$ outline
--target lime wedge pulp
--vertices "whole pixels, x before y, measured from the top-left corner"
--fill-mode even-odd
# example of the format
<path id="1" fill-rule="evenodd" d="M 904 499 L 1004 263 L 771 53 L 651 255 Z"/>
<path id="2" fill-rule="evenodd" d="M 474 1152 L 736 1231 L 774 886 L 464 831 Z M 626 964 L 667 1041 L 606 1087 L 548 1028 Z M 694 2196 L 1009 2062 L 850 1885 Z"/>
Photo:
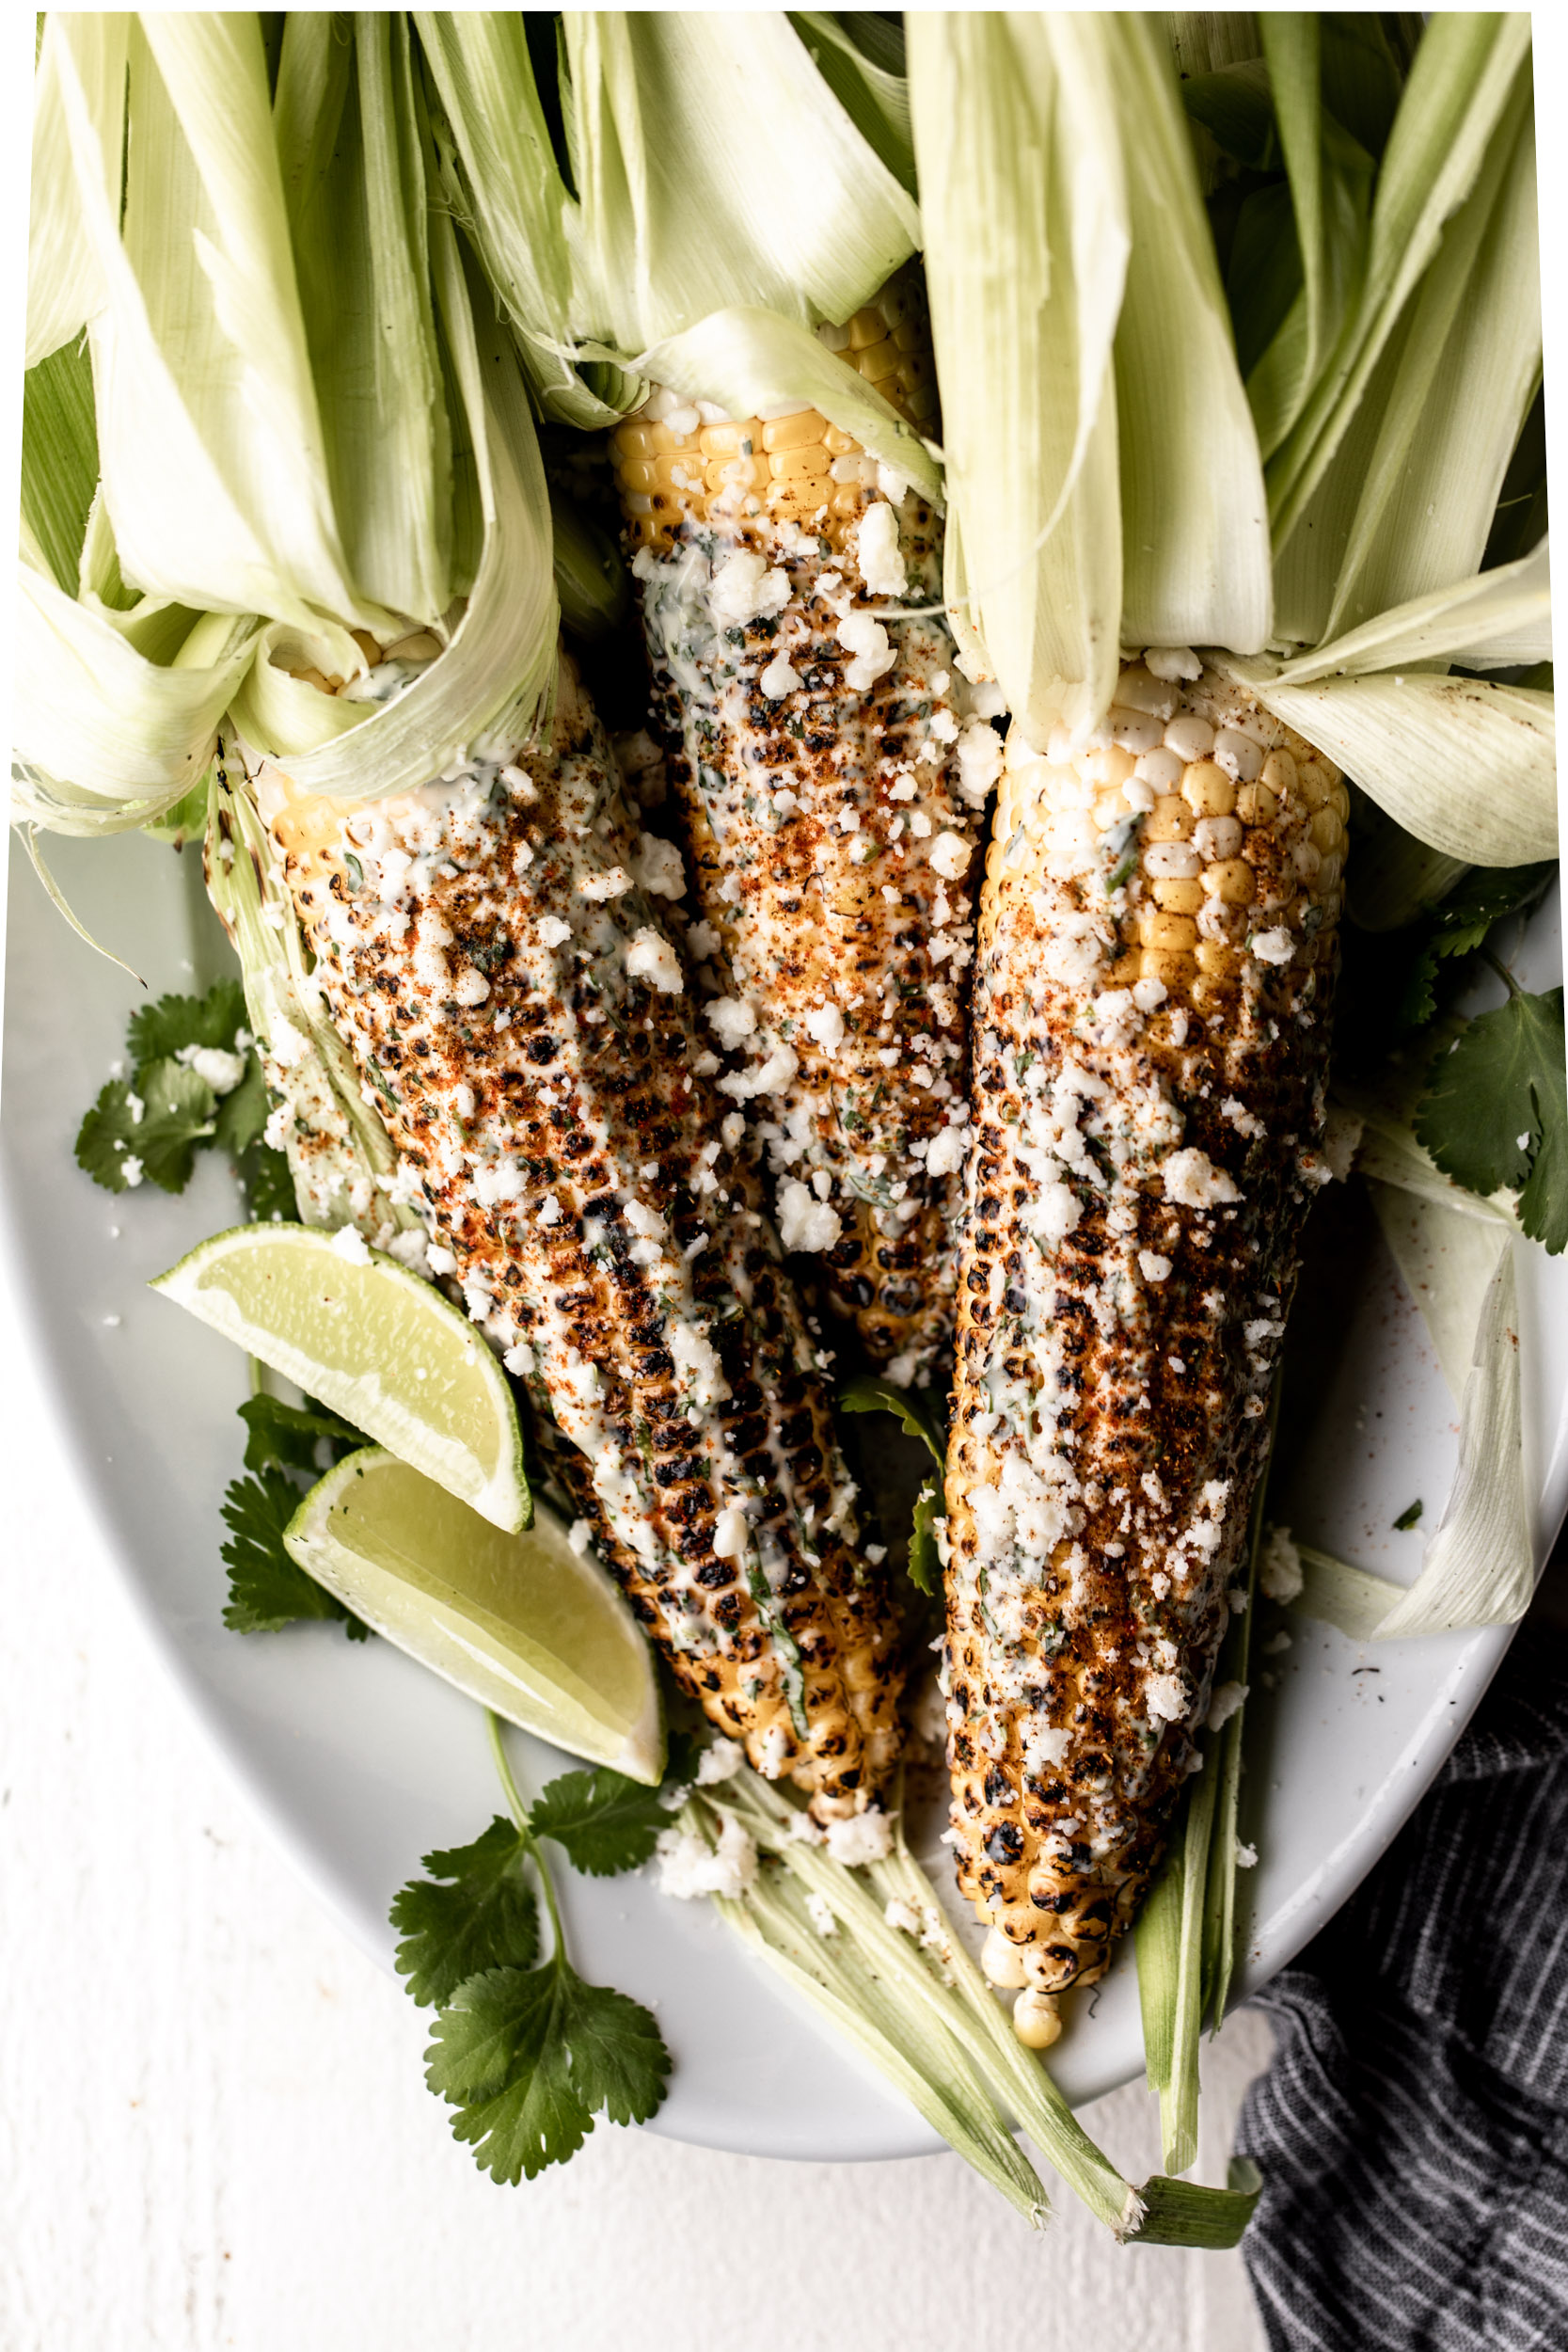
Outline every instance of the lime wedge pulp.
<path id="1" fill-rule="evenodd" d="M 283 1539 L 293 1559 L 377 1632 L 507 1720 L 569 1751 L 653 1787 L 661 1778 L 666 1752 L 663 1715 L 652 1653 L 616 1585 L 592 1556 L 575 1551 L 560 1517 L 541 1503 L 527 1533 L 502 1532 L 381 1448 L 345 1457 L 306 1495 Z"/>
<path id="2" fill-rule="evenodd" d="M 504 1373 L 483 1339 L 440 1292 L 385 1254 L 303 1225 L 266 1223 L 232 1229 L 203 1243 L 150 1285 L 230 1339 L 500 1528 L 526 1528 L 531 1511 L 516 1410 Z"/>

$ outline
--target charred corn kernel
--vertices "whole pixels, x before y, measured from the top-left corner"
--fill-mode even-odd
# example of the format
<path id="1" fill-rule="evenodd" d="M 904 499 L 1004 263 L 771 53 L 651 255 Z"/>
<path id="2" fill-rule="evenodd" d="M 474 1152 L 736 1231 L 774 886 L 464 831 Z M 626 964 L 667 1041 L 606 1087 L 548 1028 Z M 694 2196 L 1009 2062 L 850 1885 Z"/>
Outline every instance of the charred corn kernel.
<path id="1" fill-rule="evenodd" d="M 1196 923 L 1158 903 L 1164 888 L 1191 879 L 1157 866 L 1228 841 L 1233 805 L 1183 807 L 1191 838 L 1146 842 L 1130 874 L 1120 834 L 1094 834 L 1092 806 L 1060 812 L 1041 782 L 1087 764 L 1063 748 L 1048 768 L 1010 742 L 980 909 L 974 1015 L 975 1115 L 960 1238 L 956 1406 L 946 1467 L 948 1715 L 957 1864 L 963 1891 L 1021 1957 L 1035 1997 L 1101 1976 L 1157 1863 L 1190 1768 L 1263 1455 L 1266 1410 L 1309 1191 L 1332 1008 L 1335 895 L 1292 874 L 1312 814 L 1279 769 L 1268 818 L 1244 833 L 1247 859 L 1211 859 L 1204 874 L 1218 886 Z M 1115 704 L 1160 684 L 1166 729 L 1185 719 L 1307 760 L 1309 747 L 1213 673 L 1166 682 L 1140 662 L 1122 674 Z M 1222 895 L 1243 877 L 1259 898 L 1244 913 Z M 1021 2022 L 1044 2007 L 1021 1996 Z"/>
<path id="2" fill-rule="evenodd" d="M 1204 890 L 1202 881 L 1196 876 L 1177 879 L 1157 879 L 1151 882 L 1151 893 L 1157 907 L 1164 913 L 1188 916 L 1195 915 L 1201 910 L 1204 900 Z M 1157 945 L 1171 943 L 1150 942 Z"/>
<path id="3" fill-rule="evenodd" d="M 1196 818 L 1228 815 L 1235 809 L 1236 787 L 1230 776 L 1212 760 L 1194 761 L 1184 771 L 1180 794 Z"/>
<path id="4" fill-rule="evenodd" d="M 649 881 L 666 872 L 628 808 L 603 731 L 563 660 L 549 745 L 505 764 L 486 759 L 410 796 L 358 805 L 303 798 L 270 766 L 256 778 L 332 1018 L 399 1154 L 399 1172 L 476 1324 L 526 1383 L 536 1420 L 558 1434 L 551 1458 L 677 1678 L 762 1772 L 793 1777 L 824 1818 L 856 1810 L 889 1766 L 897 1744 L 895 1639 L 879 1581 L 858 1550 L 852 1499 L 811 1335 L 765 1214 L 759 1177 L 724 1137 L 728 1103 L 711 1086 L 707 1037 Z"/>
<path id="5" fill-rule="evenodd" d="M 1172 794 L 1157 798 L 1152 811 L 1146 820 L 1143 830 L 1143 839 L 1149 843 L 1190 839 L 1196 820 L 1193 809 L 1183 798 Z"/>
<path id="6" fill-rule="evenodd" d="M 1236 815 L 1243 826 L 1271 826 L 1275 818 L 1278 805 L 1277 793 L 1291 789 L 1294 783 L 1294 769 L 1292 761 L 1289 784 L 1279 777 L 1273 786 L 1266 781 L 1242 787 L 1237 793 Z M 1265 763 L 1264 777 L 1268 778 L 1270 763 Z M 1270 758 L 1283 757 L 1288 759 L 1288 755 L 1272 755 Z"/>
<path id="7" fill-rule="evenodd" d="M 709 463 L 699 494 L 656 488 L 646 514 L 636 505 L 643 420 L 617 428 L 610 444 L 634 539 L 657 707 L 695 883 L 703 963 L 719 980 L 709 1025 L 727 1114 L 739 1117 L 771 1180 L 784 1248 L 819 1260 L 829 1301 L 896 1381 L 920 1377 L 951 1329 L 968 1050 L 966 1000 L 984 803 L 1001 746 L 970 707 L 951 635 L 939 616 L 890 621 L 889 601 L 941 599 L 939 518 L 911 491 L 896 508 L 881 491 L 876 460 L 813 410 L 703 430 Z M 925 320 L 918 294 L 896 284 L 827 341 L 913 421 L 928 414 L 909 327 Z M 1118 786 L 1133 762 L 1113 749 L 1101 782 Z"/>

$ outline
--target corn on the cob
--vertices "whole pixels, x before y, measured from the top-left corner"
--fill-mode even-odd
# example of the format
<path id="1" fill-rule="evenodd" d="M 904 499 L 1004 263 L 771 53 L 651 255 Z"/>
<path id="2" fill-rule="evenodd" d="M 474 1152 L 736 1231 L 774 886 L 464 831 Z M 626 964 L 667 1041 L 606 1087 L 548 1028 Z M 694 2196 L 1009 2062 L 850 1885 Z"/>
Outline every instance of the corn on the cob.
<path id="1" fill-rule="evenodd" d="M 649 898 L 671 889 L 670 850 L 637 831 L 593 710 L 563 660 L 551 744 L 506 764 L 478 761 L 408 797 L 352 807 L 299 797 L 274 770 L 257 777 L 329 1009 L 397 1149 L 404 1192 L 428 1219 L 430 1269 L 460 1279 L 469 1311 L 582 1456 L 581 1491 L 637 1611 L 711 1717 L 766 1774 L 792 1776 L 825 1817 L 863 1806 L 894 1756 L 899 1673 L 885 1598 L 857 1549 L 853 1499 L 809 1337 L 761 1205 L 759 1181 L 723 1138 L 723 1104 L 698 1073 L 705 1054 L 680 960 Z"/>
<path id="2" fill-rule="evenodd" d="M 1083 752 L 1059 736 L 1043 762 L 1012 739 L 982 898 L 975 1001 L 975 1132 L 966 1176 L 956 1414 L 947 1466 L 948 1724 L 959 1883 L 1043 1994 L 1099 1976 L 1149 1879 L 1195 1752 L 1266 1445 L 1266 1404 L 1292 1284 L 1304 1207 L 1327 1170 L 1319 1154 L 1347 805 L 1338 772 L 1258 705 L 1184 652 L 1152 653 L 1122 669 L 1117 707 Z"/>
<path id="3" fill-rule="evenodd" d="M 823 1253 L 833 1309 L 855 1321 L 869 1353 L 903 1383 L 924 1375 L 952 1320 L 953 1248 L 967 1043 L 962 975 L 971 959 L 979 814 L 997 770 L 999 747 L 957 668 L 952 638 L 941 619 L 878 620 L 889 601 L 929 603 L 940 596 L 940 525 L 919 497 L 879 485 L 878 463 L 816 411 L 735 421 L 661 392 L 612 436 L 655 682 L 656 709 L 689 829 L 714 993 L 707 1019 L 732 1064 L 720 1085 L 748 1109 L 770 1163 L 785 1248 Z M 934 405 L 923 308 L 914 290 L 899 284 L 830 338 L 913 421 L 929 425 Z"/>

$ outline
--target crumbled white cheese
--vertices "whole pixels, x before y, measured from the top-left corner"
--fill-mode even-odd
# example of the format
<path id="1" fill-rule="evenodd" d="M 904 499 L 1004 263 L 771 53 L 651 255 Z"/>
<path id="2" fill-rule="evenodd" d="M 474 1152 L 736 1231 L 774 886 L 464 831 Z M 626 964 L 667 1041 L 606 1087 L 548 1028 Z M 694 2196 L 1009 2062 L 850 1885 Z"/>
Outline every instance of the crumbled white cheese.
<path id="1" fill-rule="evenodd" d="M 1220 1684 L 1213 1692 L 1207 1718 L 1208 1729 L 1217 1731 L 1240 1710 L 1248 1694 L 1248 1686 L 1238 1681 L 1232 1680 Z"/>
<path id="2" fill-rule="evenodd" d="M 831 1003 L 810 1009 L 805 1016 L 803 1025 L 807 1032 L 826 1054 L 832 1055 L 842 1042 L 846 1032 L 844 1018 L 838 1007 Z"/>
<path id="3" fill-rule="evenodd" d="M 659 993 L 673 994 L 683 993 L 684 980 L 679 961 L 670 942 L 655 929 L 645 926 L 638 930 L 626 949 L 625 967 L 628 979 L 644 978 Z"/>
<path id="4" fill-rule="evenodd" d="M 1170 1154 L 1163 1168 L 1164 1187 L 1166 1199 L 1176 1203 L 1200 1209 L 1238 1201 L 1242 1197 L 1230 1177 L 1215 1168 L 1205 1153 L 1194 1146 Z"/>
<path id="5" fill-rule="evenodd" d="M 697 1786 L 710 1786 L 720 1784 L 735 1776 L 745 1765 L 745 1750 L 740 1742 L 720 1736 L 715 1736 L 702 1753 L 698 1760 L 695 1780 Z"/>
<path id="6" fill-rule="evenodd" d="M 925 1165 L 931 1175 L 940 1176 L 954 1173 L 963 1167 L 966 1150 L 963 1129 L 948 1124 L 931 1140 Z"/>
<path id="7" fill-rule="evenodd" d="M 837 640 L 840 645 L 853 657 L 845 671 L 845 682 L 852 691 L 867 691 L 879 678 L 894 667 L 896 657 L 886 629 L 866 612 L 851 612 L 838 624 Z"/>
<path id="8" fill-rule="evenodd" d="M 717 1515 L 713 1538 L 713 1551 L 719 1559 L 736 1559 L 744 1557 L 749 1542 L 749 1524 L 744 1509 L 738 1505 L 729 1505 Z"/>
<path id="9" fill-rule="evenodd" d="M 593 1530 L 590 1522 L 585 1518 L 579 1517 L 573 1521 L 568 1533 L 568 1545 L 578 1558 L 584 1558 L 593 1549 Z"/>
<path id="10" fill-rule="evenodd" d="M 961 836 L 949 830 L 945 830 L 937 835 L 930 851 L 930 862 L 934 870 L 945 880 L 956 881 L 966 871 L 973 854 L 973 846 Z"/>
<path id="11" fill-rule="evenodd" d="M 771 700 L 778 701 L 802 687 L 804 681 L 790 662 L 786 652 L 782 647 L 759 675 L 758 685 L 763 694 Z"/>
<path id="12" fill-rule="evenodd" d="M 552 1193 L 546 1195 L 538 1212 L 537 1222 L 541 1227 L 551 1228 L 561 1220 L 562 1209 L 558 1197 Z"/>
<path id="13" fill-rule="evenodd" d="M 454 1253 L 443 1245 L 432 1241 L 427 1246 L 427 1262 L 433 1273 L 439 1277 L 448 1276 L 455 1271 L 457 1262 Z"/>
<path id="14" fill-rule="evenodd" d="M 812 1891 L 805 1896 L 805 1907 L 818 1936 L 827 1937 L 837 1933 L 837 1922 L 830 1902 L 821 1892 Z"/>
<path id="15" fill-rule="evenodd" d="M 709 603 L 716 624 L 721 628 L 746 625 L 759 618 L 776 616 L 788 603 L 790 591 L 787 574 L 781 568 L 769 569 L 765 557 L 752 550 L 739 550 L 728 556 L 715 568 L 709 590 Z"/>
<path id="16" fill-rule="evenodd" d="M 1140 1269 L 1147 1280 L 1153 1282 L 1164 1282 L 1170 1275 L 1172 1264 L 1171 1260 L 1158 1253 L 1146 1249 L 1139 1249 L 1138 1260 Z"/>
<path id="17" fill-rule="evenodd" d="M 538 935 L 543 945 L 552 948 L 564 945 L 572 936 L 571 926 L 557 916 L 547 915 L 541 919 L 537 927 Z"/>
<path id="18" fill-rule="evenodd" d="M 730 1393 L 718 1355 L 705 1330 L 678 1320 L 672 1320 L 667 1329 L 667 1347 L 677 1367 L 691 1377 L 693 1401 L 704 1407 L 725 1400 Z"/>
<path id="19" fill-rule="evenodd" d="M 194 1070 L 195 1073 L 219 1097 L 233 1091 L 245 1076 L 246 1057 L 243 1052 L 229 1052 L 222 1049 L 194 1045 L 181 1049 L 174 1058 Z"/>
<path id="20" fill-rule="evenodd" d="M 505 1369 L 515 1376 L 521 1377 L 531 1374 L 536 1370 L 533 1347 L 526 1342 L 520 1341 L 503 1354 L 502 1361 Z"/>
<path id="21" fill-rule="evenodd" d="M 794 1179 L 781 1188 L 778 1198 L 780 1237 L 785 1251 L 823 1252 L 833 1248 L 842 1234 L 842 1222 L 837 1211 L 818 1200 L 803 1183 Z"/>
<path id="22" fill-rule="evenodd" d="M 675 845 L 645 831 L 640 832 L 632 861 L 634 878 L 649 895 L 675 900 L 683 897 L 686 889 L 686 876 L 681 855 Z"/>
<path id="23" fill-rule="evenodd" d="M 1248 944 L 1249 952 L 1259 960 L 1274 965 L 1282 965 L 1293 959 L 1294 942 L 1290 931 L 1282 928 L 1275 929 L 1253 935 Z"/>
<path id="24" fill-rule="evenodd" d="M 924 1924 L 919 1909 L 906 1899 L 895 1897 L 888 1899 L 884 1907 L 883 1916 L 886 1924 L 910 1935 L 919 1937 Z"/>
<path id="25" fill-rule="evenodd" d="M 1149 649 L 1144 656 L 1145 666 L 1153 677 L 1165 681 L 1194 681 L 1202 674 L 1202 663 L 1189 647 L 1162 649 Z"/>
<path id="26" fill-rule="evenodd" d="M 907 592 L 907 574 L 900 549 L 897 518 L 894 506 L 880 500 L 867 508 L 856 531 L 857 559 L 866 589 L 873 595 L 902 598 Z"/>
<path id="27" fill-rule="evenodd" d="M 892 1831 L 889 1817 L 881 1812 L 869 1811 L 833 1821 L 827 1826 L 827 1849 L 832 1859 L 848 1867 L 857 1867 L 885 1859 L 892 1850 Z"/>
<path id="28" fill-rule="evenodd" d="M 1267 1598 L 1285 1605 L 1298 1598 L 1304 1588 L 1305 1577 L 1299 1552 L 1287 1526 L 1271 1526 L 1267 1532 L 1259 1565 L 1259 1582 Z"/>
<path id="29" fill-rule="evenodd" d="M 691 957 L 698 962 L 705 961 L 716 953 L 721 944 L 721 935 L 716 926 L 705 919 L 691 924 L 687 933 L 687 942 Z"/>
<path id="30" fill-rule="evenodd" d="M 659 1891 L 681 1900 L 712 1894 L 735 1899 L 743 1898 L 756 1879 L 757 1860 L 755 1845 L 741 1824 L 731 1816 L 722 1816 L 718 1847 L 712 1850 L 697 1831 L 673 1827 L 661 1833 L 655 1848 L 659 1866 Z"/>
<path id="31" fill-rule="evenodd" d="M 364 1239 L 356 1227 L 344 1225 L 332 1235 L 330 1246 L 333 1252 L 346 1263 L 356 1265 L 367 1265 L 370 1262 L 370 1253 Z"/>
<path id="32" fill-rule="evenodd" d="M 1221 1115 L 1234 1126 L 1239 1134 L 1251 1140 L 1266 1136 L 1266 1125 L 1237 1098 L 1228 1096 L 1221 1103 Z"/>
<path id="33" fill-rule="evenodd" d="M 720 996 L 704 1007 L 704 1016 L 725 1050 L 735 1050 L 744 1039 L 754 1034 L 757 1025 L 754 1009 L 745 1000 Z"/>
<path id="34" fill-rule="evenodd" d="M 1003 744 L 985 718 L 974 717 L 967 724 L 957 743 L 958 787 L 961 798 L 970 807 L 981 807 L 998 781 L 1003 766 Z"/>
<path id="35" fill-rule="evenodd" d="M 470 1008 L 483 1003 L 490 993 L 489 983 L 483 974 L 473 964 L 467 964 L 460 972 L 452 988 L 452 999 L 460 1006 Z"/>
<path id="36" fill-rule="evenodd" d="M 624 896 L 632 886 L 632 878 L 622 865 L 618 864 L 603 871 L 583 877 L 577 885 L 579 894 L 594 902 L 603 902 Z"/>
<path id="37" fill-rule="evenodd" d="M 1166 1673 L 1150 1677 L 1146 1688 L 1146 1703 L 1148 1718 L 1152 1726 L 1164 1722 L 1179 1722 L 1185 1711 L 1186 1698 L 1184 1685 L 1180 1676 Z"/>

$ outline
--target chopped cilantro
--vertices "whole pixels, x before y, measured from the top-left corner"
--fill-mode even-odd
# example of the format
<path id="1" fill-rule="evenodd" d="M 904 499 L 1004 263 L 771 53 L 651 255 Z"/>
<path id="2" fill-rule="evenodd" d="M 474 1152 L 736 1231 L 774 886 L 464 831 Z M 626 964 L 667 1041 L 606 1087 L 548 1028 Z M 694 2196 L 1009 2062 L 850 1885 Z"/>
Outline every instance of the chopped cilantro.
<path id="1" fill-rule="evenodd" d="M 283 1535 L 300 1502 L 301 1489 L 277 1469 L 267 1469 L 230 1485 L 221 1514 L 231 1534 L 220 1553 L 230 1569 L 230 1597 L 222 1616 L 228 1628 L 245 1633 L 273 1631 L 302 1618 L 341 1621 L 350 1639 L 367 1639 L 368 1629 L 294 1563 L 284 1548 Z"/>
<path id="2" fill-rule="evenodd" d="M 234 1050 L 236 1034 L 245 1024 L 245 1007 L 242 983 L 236 977 L 218 980 L 202 997 L 170 993 L 133 1014 L 127 1031 L 128 1049 L 138 1064 L 177 1057 L 181 1052 L 198 1048 Z"/>
<path id="3" fill-rule="evenodd" d="M 1421 1499 L 1418 1498 L 1398 1516 L 1392 1523 L 1396 1531 L 1406 1532 L 1416 1527 L 1421 1518 L 1424 1506 Z"/>
<path id="4" fill-rule="evenodd" d="M 638 1867 L 651 1857 L 658 1833 L 670 1823 L 661 1790 L 651 1789 L 604 1766 L 595 1770 L 567 1772 L 548 1784 L 530 1810 L 531 1832 L 560 1843 L 575 1868 L 594 1876 L 611 1875 Z M 678 1786 L 695 1769 L 690 1741 L 678 1734 L 671 1742 L 663 1787 Z"/>
<path id="5" fill-rule="evenodd" d="M 1563 993 L 1560 988 L 1540 995 L 1525 993 L 1505 974 L 1511 991 L 1506 1004 L 1470 1022 L 1451 1048 L 1437 1057 L 1416 1118 L 1416 1134 L 1440 1168 L 1466 1188 L 1487 1197 L 1501 1188 L 1518 1192 L 1522 1228 L 1555 1255 L 1568 1247 L 1568 1077 L 1565 1073 Z"/>
<path id="6" fill-rule="evenodd" d="M 300 1214 L 293 1183 L 286 1153 L 261 1143 L 245 1154 L 239 1169 L 248 1219 L 254 1222 L 293 1221 Z"/>
<path id="7" fill-rule="evenodd" d="M 936 1481 L 928 1479 L 923 1486 L 914 1505 L 908 1556 L 907 1570 L 910 1581 L 922 1594 L 934 1595 L 942 1590 L 941 1564 L 933 1523 L 939 1511 L 939 1488 Z"/>

